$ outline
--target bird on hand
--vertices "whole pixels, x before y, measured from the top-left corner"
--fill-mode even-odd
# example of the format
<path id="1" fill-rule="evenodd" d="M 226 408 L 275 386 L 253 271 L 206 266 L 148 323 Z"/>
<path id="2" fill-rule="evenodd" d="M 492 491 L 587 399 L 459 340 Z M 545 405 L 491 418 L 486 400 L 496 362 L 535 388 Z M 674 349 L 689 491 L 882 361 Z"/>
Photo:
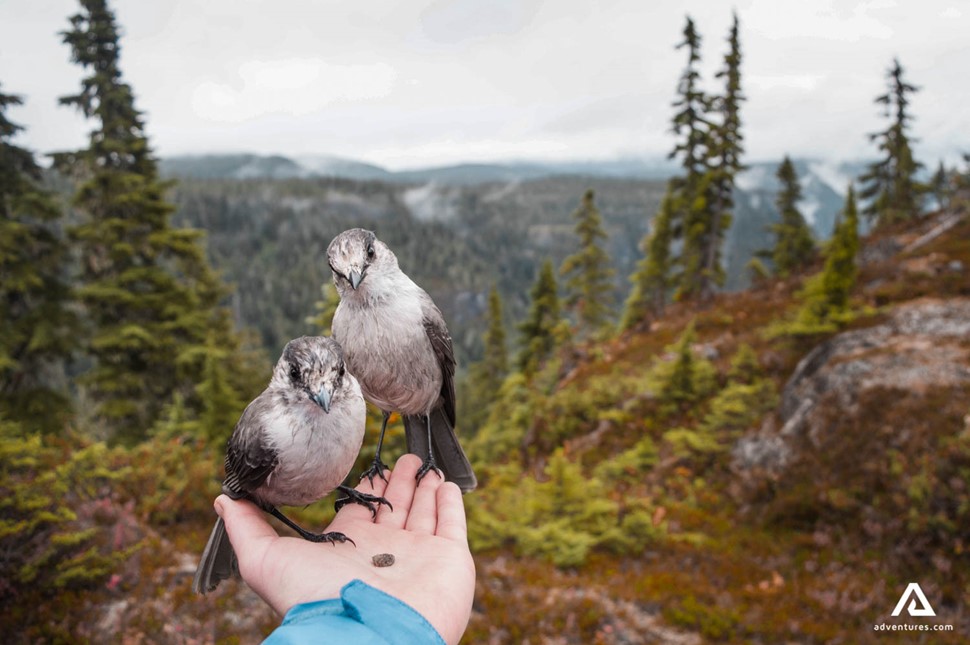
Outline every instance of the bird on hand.
<path id="1" fill-rule="evenodd" d="M 361 447 L 365 429 L 366 407 L 358 381 L 346 370 L 342 348 L 334 339 L 321 337 L 301 337 L 288 343 L 275 367 L 269 385 L 243 412 L 228 442 L 222 492 L 233 499 L 248 499 L 310 541 L 335 543 L 354 542 L 340 532 L 315 534 L 302 528 L 277 509 L 278 505 L 303 506 L 318 500 L 339 489 L 345 496 L 337 501 L 337 509 L 349 502 L 365 505 L 376 516 L 376 505 L 389 505 L 384 498 L 360 492 L 342 484 L 352 468 Z M 202 555 L 193 583 L 193 590 L 198 593 L 210 592 L 223 580 L 238 573 L 237 561 L 221 518 L 216 521 Z"/>
<path id="2" fill-rule="evenodd" d="M 429 296 L 400 269 L 395 255 L 372 231 L 351 228 L 335 237 L 328 247 L 328 260 L 340 298 L 332 323 L 333 334 L 344 349 L 349 370 L 359 380 L 364 397 L 383 411 L 382 427 L 373 464 L 362 476 L 383 478 L 387 467 L 381 459 L 381 450 L 390 412 L 397 411 L 403 415 L 408 452 L 416 454 L 424 460 L 417 474 L 419 479 L 432 470 L 443 473 L 445 479 L 456 483 L 463 492 L 474 490 L 477 479 L 455 433 L 456 405 L 454 378 L 456 365 L 451 338 L 441 312 Z"/>

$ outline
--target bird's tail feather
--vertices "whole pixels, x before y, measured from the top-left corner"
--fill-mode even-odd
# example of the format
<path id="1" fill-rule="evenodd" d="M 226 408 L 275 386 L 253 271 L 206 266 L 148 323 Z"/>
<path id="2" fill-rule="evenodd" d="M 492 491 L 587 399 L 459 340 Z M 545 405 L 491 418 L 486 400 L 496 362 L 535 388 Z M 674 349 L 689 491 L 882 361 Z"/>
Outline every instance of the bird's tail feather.
<path id="1" fill-rule="evenodd" d="M 438 408 L 431 412 L 431 436 L 435 459 L 446 480 L 455 482 L 464 494 L 476 488 L 477 480 L 471 465 L 460 444 L 458 438 L 443 409 Z M 403 419 L 405 427 L 408 452 L 418 455 L 425 460 L 429 454 L 426 421 L 422 415 L 404 415 Z"/>
<path id="2" fill-rule="evenodd" d="M 238 574 L 238 563 L 227 534 L 224 522 L 220 516 L 215 524 L 202 554 L 200 562 L 193 581 L 193 592 L 203 594 L 213 591 L 221 581 Z"/>

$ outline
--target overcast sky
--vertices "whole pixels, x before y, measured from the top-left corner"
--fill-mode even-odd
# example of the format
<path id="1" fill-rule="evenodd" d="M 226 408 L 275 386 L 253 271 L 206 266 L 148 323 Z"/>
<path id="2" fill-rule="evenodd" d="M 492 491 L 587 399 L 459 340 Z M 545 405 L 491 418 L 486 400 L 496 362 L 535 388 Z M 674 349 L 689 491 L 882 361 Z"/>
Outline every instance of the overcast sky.
<path id="1" fill-rule="evenodd" d="M 159 156 L 216 151 L 345 156 L 399 168 L 467 161 L 602 159 L 666 154 L 673 142 L 668 132 L 676 81 L 685 64 L 684 51 L 675 51 L 688 12 L 701 32 L 705 73 L 710 83 L 725 54 L 732 5 L 721 0 L 675 2 L 536 0 L 112 0 L 122 34 L 122 69 L 146 118 L 151 142 Z M 837 160 L 875 154 L 864 134 L 883 125 L 873 98 L 885 89 L 884 75 L 895 56 L 900 58 L 909 81 L 921 87 L 912 104 L 918 156 L 930 165 L 970 149 L 970 5 L 966 0 L 888 1 L 740 0 L 734 4 L 741 22 L 743 88 L 748 98 L 742 113 L 748 160 L 773 160 L 786 153 Z M 7 115 L 29 129 L 16 141 L 41 153 L 84 146 L 89 126 L 70 109 L 57 106 L 57 96 L 75 92 L 82 74 L 58 37 L 79 5 L 71 0 L 0 0 L 0 83 L 4 92 L 24 95 L 27 102 Z"/>

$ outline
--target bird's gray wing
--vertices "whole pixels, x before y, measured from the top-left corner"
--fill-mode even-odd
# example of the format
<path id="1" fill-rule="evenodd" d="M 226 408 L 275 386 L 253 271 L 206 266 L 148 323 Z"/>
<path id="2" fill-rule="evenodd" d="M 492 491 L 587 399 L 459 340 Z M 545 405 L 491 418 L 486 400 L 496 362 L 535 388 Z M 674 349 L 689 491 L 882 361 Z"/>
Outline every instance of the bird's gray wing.
<path id="1" fill-rule="evenodd" d="M 441 313 L 425 293 L 422 299 L 423 325 L 441 370 L 442 378 L 441 393 L 442 405 L 432 411 L 427 419 L 419 416 L 405 416 L 404 421 L 409 452 L 413 452 L 423 457 L 429 455 L 433 445 L 434 453 L 447 480 L 455 482 L 464 493 L 473 490 L 478 484 L 471 465 L 460 444 L 454 430 L 456 423 L 456 401 L 454 378 L 456 364 L 452 341 Z M 426 423 L 430 425 L 430 439 L 432 445 L 428 445 L 428 435 Z"/>
<path id="2" fill-rule="evenodd" d="M 453 347 L 452 340 L 440 311 L 426 295 L 427 300 L 422 302 L 423 320 L 423 325 L 440 368 L 442 376 L 441 396 L 443 401 L 443 409 L 452 427 L 456 425 L 456 398 L 454 380 L 456 364 Z"/>
<path id="3" fill-rule="evenodd" d="M 263 432 L 260 413 L 265 402 L 260 397 L 253 401 L 245 410 L 228 442 L 225 463 L 226 477 L 223 483 L 223 492 L 234 499 L 244 497 L 261 486 L 278 464 L 278 456 L 275 451 L 267 448 L 262 442 Z"/>

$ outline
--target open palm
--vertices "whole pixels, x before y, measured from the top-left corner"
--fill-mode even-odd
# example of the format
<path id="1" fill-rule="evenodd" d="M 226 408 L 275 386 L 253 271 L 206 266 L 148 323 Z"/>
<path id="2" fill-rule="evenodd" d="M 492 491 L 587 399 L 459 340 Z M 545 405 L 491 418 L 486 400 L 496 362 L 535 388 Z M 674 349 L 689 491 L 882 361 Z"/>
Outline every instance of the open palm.
<path id="1" fill-rule="evenodd" d="M 216 501 L 216 507 L 224 521 L 239 562 L 240 573 L 249 586 L 281 615 L 297 604 L 339 597 L 342 586 L 356 578 L 401 600 L 423 615 L 448 643 L 458 643 L 470 616 L 475 580 L 474 563 L 468 547 L 466 522 L 461 493 L 456 485 L 429 474 L 418 483 L 414 477 L 422 461 L 410 453 L 401 457 L 387 480 L 362 481 L 357 490 L 385 497 L 394 508 L 380 507 L 375 520 L 366 508 L 352 503 L 342 508 L 325 531 L 341 531 L 357 544 L 315 544 L 296 537 L 280 537 L 255 505 L 221 496 Z M 377 568 L 372 557 L 381 554 L 394 555 L 394 565 Z"/>

